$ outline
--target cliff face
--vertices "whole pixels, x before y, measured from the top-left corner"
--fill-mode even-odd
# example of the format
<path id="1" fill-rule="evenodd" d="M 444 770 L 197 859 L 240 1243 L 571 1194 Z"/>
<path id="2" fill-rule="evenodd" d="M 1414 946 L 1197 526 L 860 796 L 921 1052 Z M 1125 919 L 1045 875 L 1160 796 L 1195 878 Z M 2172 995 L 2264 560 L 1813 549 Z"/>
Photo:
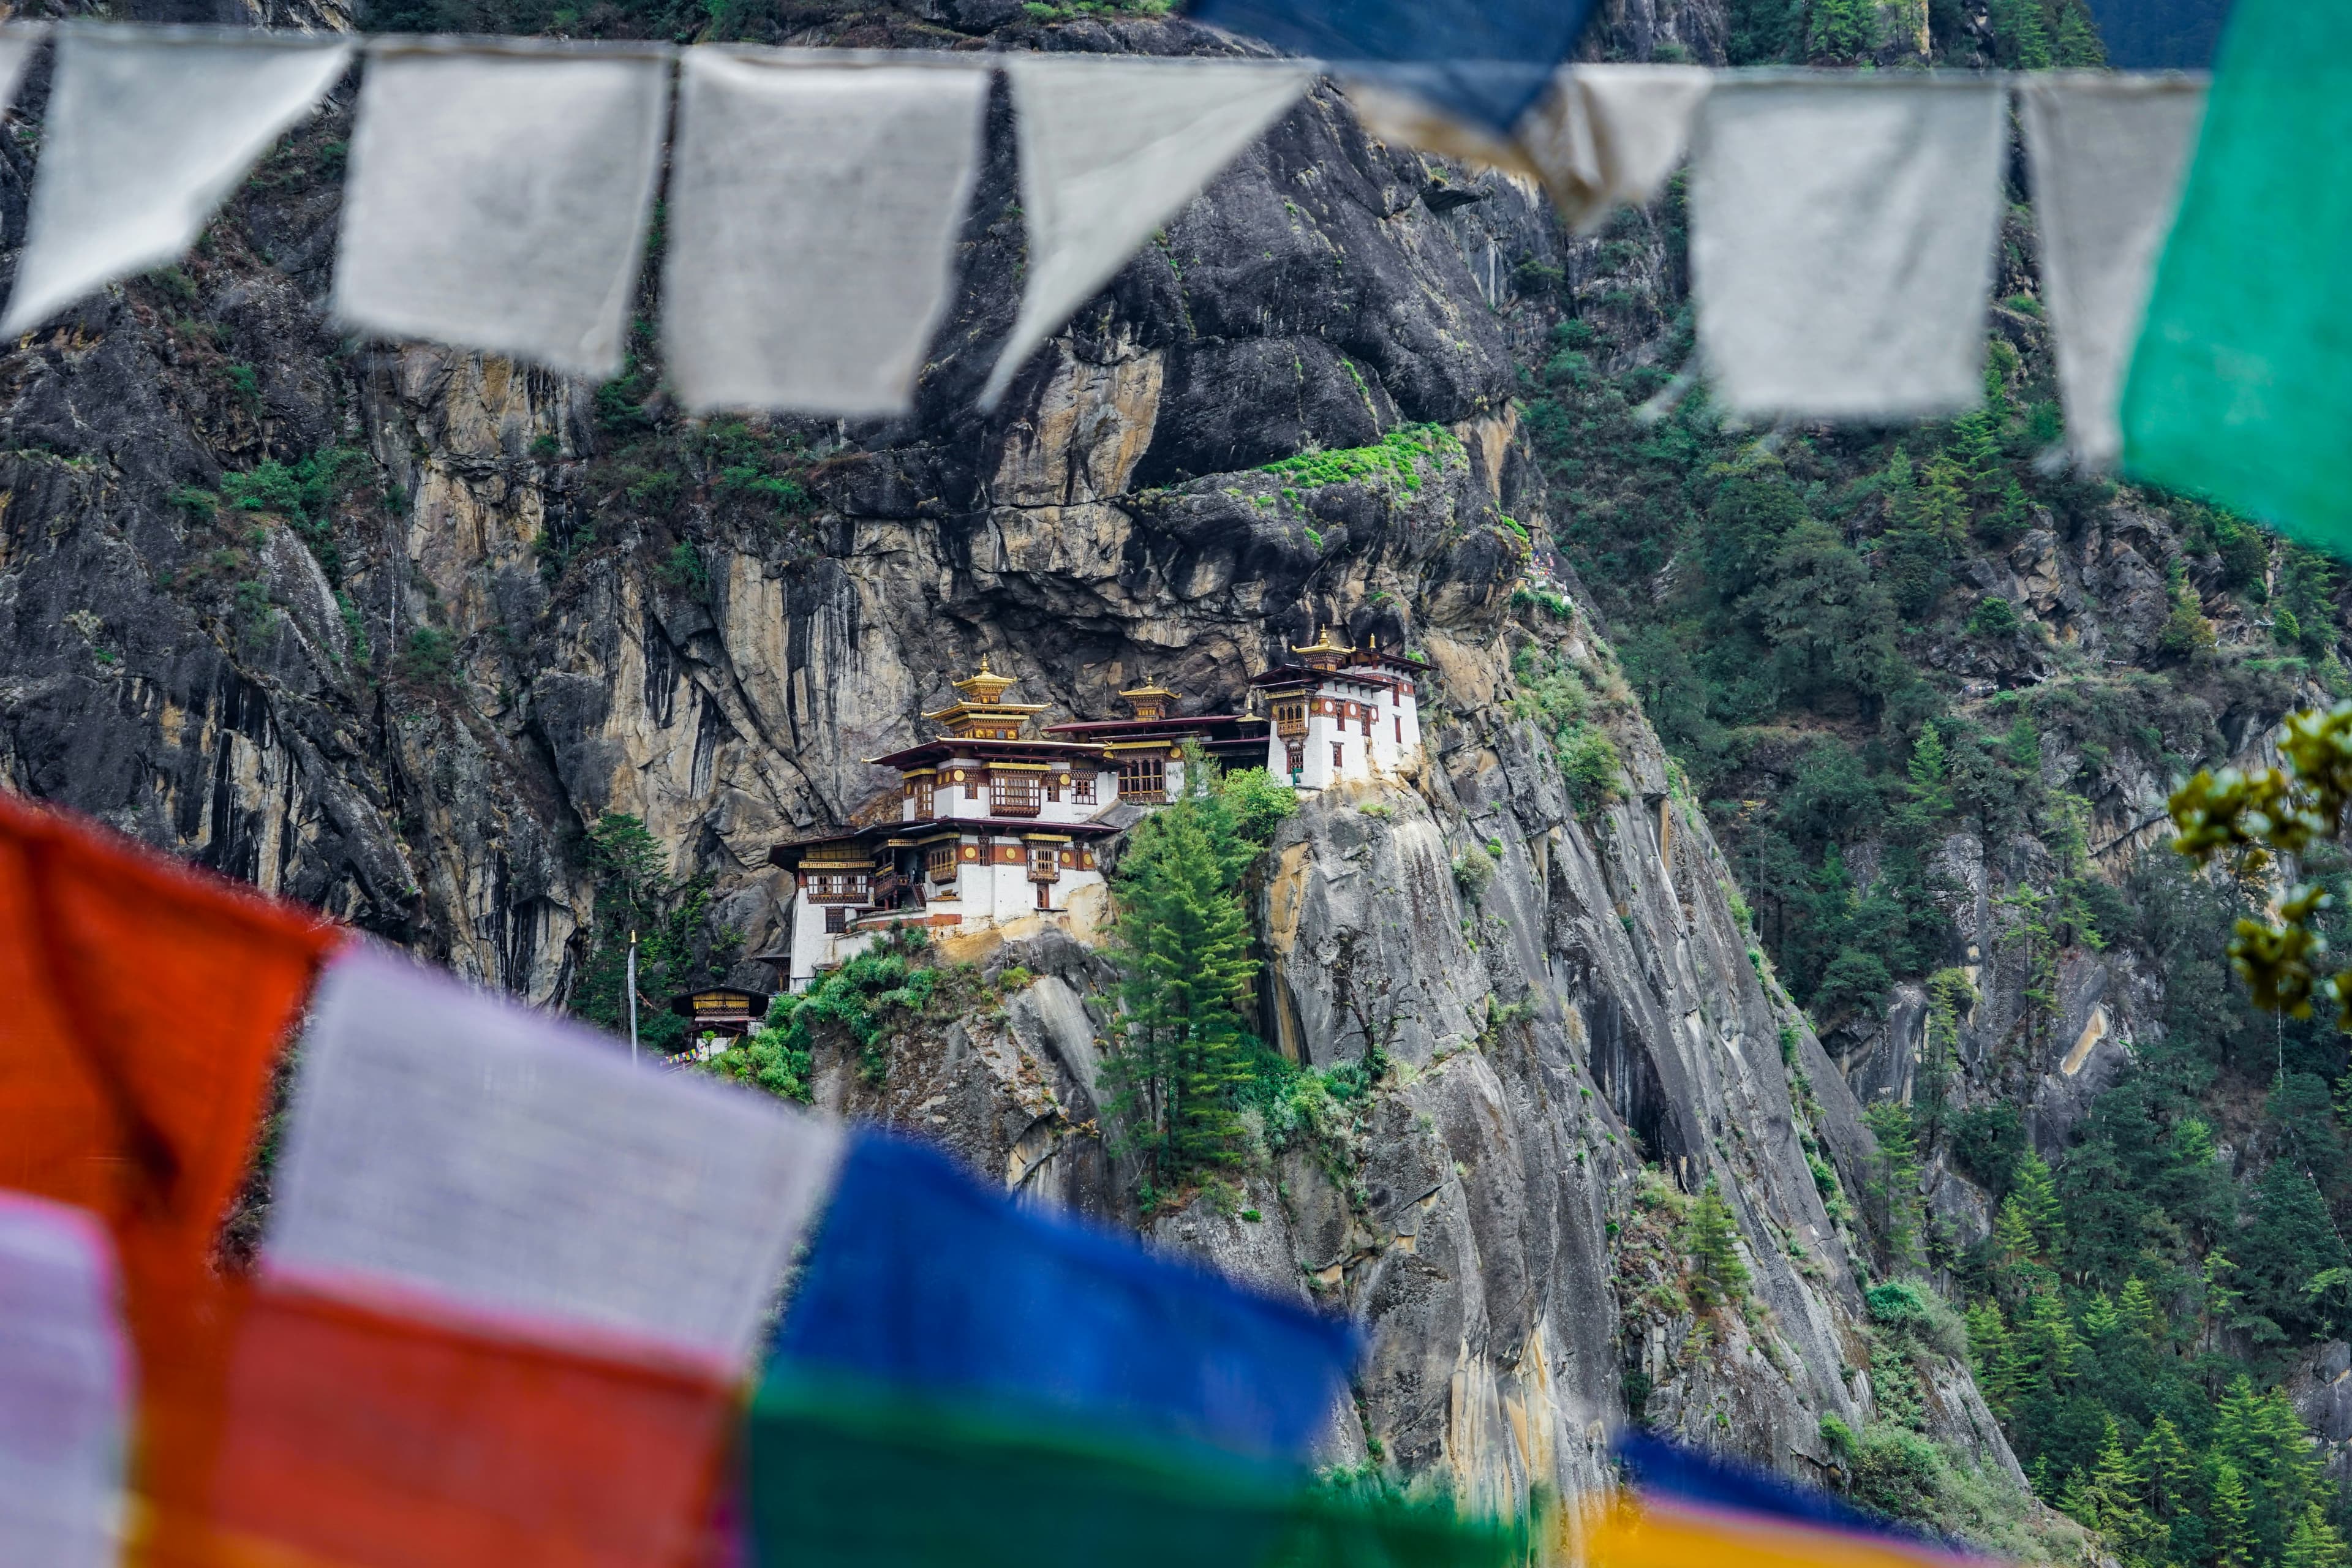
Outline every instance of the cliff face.
<path id="1" fill-rule="evenodd" d="M 1590 1487 L 1631 1393 L 1657 1426 L 1822 1475 L 1841 1465 L 1822 1420 L 1863 1429 L 1875 1411 L 1853 1234 L 1824 1207 L 1869 1157 L 1853 1097 L 1758 954 L 1723 858 L 1625 688 L 1590 606 L 1518 596 L 1545 521 L 1516 423 L 1517 366 L 1549 324 L 1512 279 L 1582 266 L 1525 192 L 1368 142 L 1329 89 L 1319 89 L 1134 261 L 1023 376 L 1002 415 L 976 421 L 967 404 L 1012 313 L 1020 252 L 1003 104 L 964 248 L 962 294 L 913 418 L 892 426 L 682 425 L 644 370 L 600 390 L 457 352 L 340 342 L 320 322 L 347 105 L 333 106 L 268 162 L 188 264 L 109 293 L 0 358 L 0 765 L 10 786 L 90 812 L 160 847 L 312 903 L 541 1004 L 567 996 L 593 909 L 580 836 L 603 813 L 641 817 L 679 870 L 715 879 L 714 921 L 764 946 L 791 891 L 765 864 L 777 839 L 838 822 L 891 778 L 860 760 L 913 741 L 919 714 L 984 653 L 1055 721 L 1107 715 L 1120 687 L 1153 678 L 1211 710 L 1241 701 L 1248 676 L 1321 624 L 1422 648 L 1436 666 L 1416 775 L 1309 802 L 1255 872 L 1266 1037 L 1310 1068 L 1379 1068 L 1311 1127 L 1270 1130 L 1239 1207 L 1203 1200 L 1148 1219 L 1154 1238 L 1362 1315 L 1376 1335 L 1357 1418 L 1332 1435 L 1334 1460 L 1380 1458 L 1497 1506 Z M 1105 963 L 1059 933 L 1010 931 L 957 1007 L 894 1036 L 880 1068 L 828 1047 L 819 1098 L 939 1138 L 1013 1185 L 1108 1217 L 1139 1218 L 1129 1182 L 1104 1147 L 1095 1084 L 1110 1021 Z M 1731 1204 L 1753 1284 L 1744 1308 L 1693 1309 L 1677 1215 L 1712 1180 Z M 1583 691 L 1624 764 L 1598 793 L 1570 783 L 1526 691 L 1538 664 Z M 1995 1476 L 2016 1472 L 1963 1367 L 1931 1354 L 1922 1426 Z M 1611 14 L 1632 51 L 1717 48 L 1720 7 L 1626 3 Z M 1436 460 L 1373 462 L 1369 479 L 1258 467 L 1303 451 L 1375 447 L 1403 425 L 1441 426 Z M 1077 22 L 1025 37 L 1056 48 L 1218 47 L 1178 26 Z M 31 155 L 0 142 L 0 216 L 21 244 Z M 865 42 L 950 28 L 956 17 L 893 12 Z"/>

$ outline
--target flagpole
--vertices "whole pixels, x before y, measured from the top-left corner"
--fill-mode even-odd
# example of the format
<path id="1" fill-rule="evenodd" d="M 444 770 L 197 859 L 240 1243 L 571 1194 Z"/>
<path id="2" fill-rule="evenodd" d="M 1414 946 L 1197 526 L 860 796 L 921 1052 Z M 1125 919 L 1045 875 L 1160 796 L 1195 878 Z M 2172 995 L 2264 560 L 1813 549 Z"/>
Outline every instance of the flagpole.
<path id="1" fill-rule="evenodd" d="M 637 933 L 632 930 L 626 961 L 626 973 L 625 987 L 627 993 L 629 1023 L 633 1065 L 639 1060 L 639 1046 L 636 985 Z"/>

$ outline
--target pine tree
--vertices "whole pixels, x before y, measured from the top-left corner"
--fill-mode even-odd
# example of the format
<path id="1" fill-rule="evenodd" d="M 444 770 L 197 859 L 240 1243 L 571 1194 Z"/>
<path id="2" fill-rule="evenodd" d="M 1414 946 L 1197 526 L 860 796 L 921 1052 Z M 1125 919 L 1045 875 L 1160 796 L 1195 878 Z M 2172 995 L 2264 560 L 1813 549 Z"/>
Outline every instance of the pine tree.
<path id="1" fill-rule="evenodd" d="M 2143 1559 L 2158 1542 L 2158 1529 L 2148 1513 L 2145 1500 L 2147 1478 L 2133 1451 L 2124 1446 L 2118 1420 L 2110 1414 L 2105 1419 L 2104 1436 L 2096 1464 L 2085 1489 L 2095 1516 L 2087 1521 L 2102 1531 L 2126 1559 Z"/>
<path id="2" fill-rule="evenodd" d="M 2151 1512 L 2158 1521 L 2167 1521 L 2197 1509 L 2198 1464 L 2168 1415 L 2158 1415 L 2137 1456 L 2138 1467 L 2146 1479 Z"/>
<path id="3" fill-rule="evenodd" d="M 2117 1300 L 2116 1308 L 2117 1327 L 2126 1333 L 2141 1340 L 2152 1339 L 2157 1321 L 2156 1306 L 2152 1296 L 2145 1283 L 2135 1275 L 2126 1281 Z"/>
<path id="4" fill-rule="evenodd" d="M 1112 955 L 1121 970 L 1121 1036 L 1102 1070 L 1110 1116 L 1120 1131 L 1120 1152 L 1139 1155 L 1154 1188 L 1239 1162 L 1247 1138 L 1236 1100 L 1257 1047 L 1242 1021 L 1255 971 L 1248 918 L 1236 885 L 1242 868 L 1257 849 L 1236 817 L 1236 806 L 1211 788 L 1212 769 L 1203 757 L 1187 767 L 1188 793 L 1136 826 L 1121 863 Z"/>
<path id="5" fill-rule="evenodd" d="M 2084 1333 L 2095 1343 L 2105 1340 L 2116 1332 L 2119 1320 L 2112 1300 L 2104 1290 L 2095 1294 L 2083 1311 L 2082 1325 Z"/>
<path id="6" fill-rule="evenodd" d="M 2054 64 L 2061 68 L 2095 68 L 2106 65 L 2106 54 L 2096 27 L 2082 0 L 2061 0 L 2060 12 L 2053 50 Z"/>
<path id="7" fill-rule="evenodd" d="M 2048 25 L 2041 0 L 1990 0 L 1990 17 L 1997 42 L 1999 63 L 2011 68 L 2029 70 L 2051 68 L 2053 58 Z"/>
<path id="8" fill-rule="evenodd" d="M 2252 1520 L 2252 1501 L 2242 1479 L 2236 1468 L 2223 1461 L 2215 1467 L 2210 1516 L 2213 1568 L 2252 1568 L 2255 1559 L 2256 1544 Z"/>
<path id="9" fill-rule="evenodd" d="M 1690 1292 L 1696 1305 L 1703 1308 L 1739 1302 L 1744 1297 L 1749 1276 L 1738 1250 L 1738 1233 L 1736 1217 L 1711 1176 L 1690 1213 L 1685 1227 L 1685 1246 L 1692 1263 Z"/>
<path id="10" fill-rule="evenodd" d="M 1997 1303 L 1988 1299 L 1977 1301 L 1967 1310 L 1966 1319 L 1972 1372 L 1990 1406 L 2003 1419 L 2008 1418 L 2016 1391 L 2015 1363 L 2010 1351 L 2010 1332 Z"/>
<path id="11" fill-rule="evenodd" d="M 1919 1263 L 1918 1239 L 1924 1220 L 1924 1205 L 1919 1190 L 1919 1165 L 1916 1136 L 1908 1108 L 1895 1100 L 1874 1104 L 1864 1116 L 1877 1145 L 1864 1193 L 1878 1226 L 1891 1268 L 1899 1271 Z"/>
<path id="12" fill-rule="evenodd" d="M 2280 1568 L 2344 1568 L 2352 1556 L 2348 1556 L 2344 1540 L 2337 1531 L 2327 1521 L 2318 1502 L 2313 1501 L 2305 1505 L 2279 1560 Z"/>
<path id="13" fill-rule="evenodd" d="M 2054 1259 L 2063 1249 L 2065 1237 L 2063 1207 L 2057 1194 L 2050 1168 L 2038 1153 L 2030 1151 L 2018 1162 L 2011 1200 L 2020 1204 L 2039 1256 Z"/>

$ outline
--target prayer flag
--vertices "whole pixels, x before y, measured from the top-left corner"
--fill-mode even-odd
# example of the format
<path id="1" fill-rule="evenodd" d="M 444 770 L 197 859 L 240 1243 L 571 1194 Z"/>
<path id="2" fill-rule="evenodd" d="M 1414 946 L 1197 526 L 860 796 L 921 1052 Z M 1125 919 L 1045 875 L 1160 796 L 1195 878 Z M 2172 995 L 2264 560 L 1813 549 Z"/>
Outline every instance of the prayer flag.
<path id="1" fill-rule="evenodd" d="M 332 301 L 333 315 L 348 326 L 389 337 L 427 339 L 523 358 L 570 374 L 604 379 L 618 373 L 666 125 L 671 52 L 665 45 L 552 45 L 530 41 L 381 38 L 372 42 L 352 143 Z"/>
<path id="2" fill-rule="evenodd" d="M 1691 258 L 1700 352 L 1724 405 L 1739 415 L 1886 422 L 1958 413 L 1980 400 L 1985 324 L 2003 201 L 2000 178 L 2006 131 L 2005 89 L 1989 78 L 1915 78 L 1891 74 L 1718 79 L 1701 110 L 1690 185 Z"/>
<path id="3" fill-rule="evenodd" d="M 705 1362 L 608 1336 L 588 1344 L 495 1323 L 420 1297 L 317 1287 L 277 1275 L 254 1290 L 237 1332 L 216 1450 L 207 1459 L 201 1510 L 165 1518 L 166 1563 L 317 1564 L 323 1568 L 643 1568 L 689 1562 L 710 1504 L 726 1434 L 737 1418 L 736 1392 Z"/>
<path id="4" fill-rule="evenodd" d="M 2352 558 L 2352 311 L 2343 293 L 2352 250 L 2352 7 L 2293 0 L 2240 0 L 2228 22 L 2191 171 L 2154 283 L 2123 400 L 2124 468 L 2135 478 L 2204 495 L 2259 518 L 2339 555 Z"/>
<path id="5" fill-rule="evenodd" d="M 1024 289 L 1018 317 L 982 395 L 981 405 L 992 408 L 1033 352 L 1118 272 L 1148 235 L 1181 212 L 1241 151 L 1290 108 L 1315 74 L 1312 66 L 1289 62 L 1192 58 L 1139 59 L 1094 56 L 1001 56 L 1010 78 L 1017 119 L 1022 206 L 1029 243 Z"/>
<path id="6" fill-rule="evenodd" d="M 24 69 L 36 47 L 48 37 L 51 26 L 47 23 L 0 22 L 0 110 L 12 103 Z"/>
<path id="7" fill-rule="evenodd" d="M 1593 1568 L 1982 1568 L 1985 1561 L 1900 1525 L 1864 1514 L 1833 1497 L 1640 1434 L 1630 1434 L 1617 1442 L 1618 1455 L 1630 1475 L 1635 1496 L 1612 1500 L 1583 1539 L 1581 1558 Z"/>
<path id="8" fill-rule="evenodd" d="M 2105 468 L 2116 461 L 2123 441 L 2116 409 L 2132 346 L 2140 330 L 2154 266 L 2175 211 L 2203 106 L 2204 86 L 2183 78 L 2071 72 L 2022 78 L 2020 90 L 2033 188 L 2033 204 L 2070 445 L 2084 466 Z"/>
<path id="9" fill-rule="evenodd" d="M 59 27 L 55 79 L 37 171 L 27 237 L 0 335 L 17 335 L 109 283 L 173 260 L 184 253 L 254 161 L 291 124 L 310 110 L 347 67 L 354 47 L 347 37 L 207 27 L 128 27 L 67 22 Z"/>
<path id="10" fill-rule="evenodd" d="M 1195 0 L 1187 9 L 1195 19 L 1261 38 L 1280 50 L 1344 64 L 1352 75 L 1375 76 L 1499 137 L 1507 137 L 1573 50 L 1590 12 L 1590 0 Z"/>
<path id="11" fill-rule="evenodd" d="M 91 1215 L 78 1209 L 0 1191 L 0 1563 L 43 1568 L 107 1568 L 118 1559 L 129 1373 L 110 1243 Z"/>
<path id="12" fill-rule="evenodd" d="M 1002 1408 L 1086 1416 L 1097 1422 L 1263 1458 L 1303 1458 L 1338 1409 L 1360 1343 L 1351 1324 L 1244 1290 L 1214 1274 L 1150 1255 L 1129 1240 L 1014 1204 L 1000 1192 L 984 1191 L 942 1154 L 904 1140 L 867 1132 L 853 1139 L 835 1198 L 782 1322 L 770 1377 L 854 1377 L 937 1397 L 994 1401 Z"/>
<path id="13" fill-rule="evenodd" d="M 1131 1442 L 1117 1431 L 862 1384 L 772 1378 L 753 1402 L 746 1447 L 746 1492 L 761 1561 L 812 1568 L 1084 1568 L 1112 1562 L 1128 1568 L 1198 1568 L 1205 1563 L 1244 1568 L 1505 1568 L 1528 1562 L 1528 1531 L 1515 1523 L 1459 1518 L 1444 1500 L 1408 1502 L 1399 1497 L 1352 1498 L 1289 1471 L 1181 1444 Z"/>
<path id="14" fill-rule="evenodd" d="M 279 1165 L 264 1261 L 269 1273 L 426 1293 L 468 1310 L 572 1335 L 613 1332 L 708 1358 L 723 1370 L 746 1368 L 793 1247 L 831 1179 L 842 1137 L 836 1129 L 759 1096 L 707 1079 L 638 1067 L 588 1031 L 466 989 L 451 979 L 383 952 L 356 948 L 328 968 L 303 1041 L 289 1142 Z"/>
<path id="15" fill-rule="evenodd" d="M 953 249 L 974 175 L 990 73 L 964 56 L 950 65 L 838 66 L 838 50 L 730 51 L 704 47 L 685 53 L 679 132 L 667 209 L 663 324 L 668 372 L 689 408 L 787 409 L 842 416 L 896 415 L 910 405 L 918 369 L 947 302 Z"/>
<path id="16" fill-rule="evenodd" d="M 1518 139 L 1564 220 L 1583 232 L 1596 227 L 1621 205 L 1642 205 L 1654 198 L 1685 155 L 1694 123 L 1713 80 L 1713 72 L 1696 67 L 1580 64 L 1560 72 L 1553 89 L 1518 126 Z"/>

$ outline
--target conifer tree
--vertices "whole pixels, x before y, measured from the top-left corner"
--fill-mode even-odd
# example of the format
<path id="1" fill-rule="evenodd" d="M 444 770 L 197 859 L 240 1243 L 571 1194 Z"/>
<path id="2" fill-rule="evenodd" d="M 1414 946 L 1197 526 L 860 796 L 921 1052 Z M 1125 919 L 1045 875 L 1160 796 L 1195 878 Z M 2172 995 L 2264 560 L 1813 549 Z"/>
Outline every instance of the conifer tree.
<path id="1" fill-rule="evenodd" d="M 2253 1568 L 2256 1546 L 2252 1520 L 2252 1502 L 2243 1480 L 2235 1467 L 2224 1461 L 2215 1466 L 2210 1516 L 2213 1568 Z"/>
<path id="2" fill-rule="evenodd" d="M 2052 48 L 2054 64 L 2060 68 L 2096 68 L 2106 65 L 2106 54 L 2097 30 L 2082 0 L 2061 0 L 2058 22 Z"/>
<path id="3" fill-rule="evenodd" d="M 2157 1321 L 2156 1306 L 2152 1296 L 2145 1283 L 2135 1275 L 2126 1281 L 2116 1300 L 2117 1327 L 2125 1333 L 2141 1339 L 2152 1338 Z"/>
<path id="4" fill-rule="evenodd" d="M 1246 1142 L 1237 1100 L 1258 1047 L 1242 1020 L 1257 965 L 1237 880 L 1281 812 L 1244 773 L 1213 785 L 1214 767 L 1196 747 L 1188 748 L 1185 795 L 1136 826 L 1120 867 L 1112 955 L 1122 972 L 1120 1039 L 1102 1068 L 1109 1114 L 1120 1132 L 1120 1152 L 1139 1155 L 1153 1188 L 1239 1162 Z"/>
<path id="5" fill-rule="evenodd" d="M 2147 1478 L 2134 1453 L 2124 1445 L 2117 1418 L 2108 1414 L 2097 1461 L 2085 1489 L 2095 1517 L 2084 1521 L 2095 1525 L 2128 1559 L 2143 1559 L 2158 1542 L 2158 1531 L 2146 1504 Z"/>
<path id="6" fill-rule="evenodd" d="M 2327 1521 L 2318 1502 L 2306 1502 L 2279 1558 L 2280 1568 L 2345 1568 L 2348 1559 L 2345 1542 L 2337 1531 Z"/>
<path id="7" fill-rule="evenodd" d="M 1748 1270 L 1738 1253 L 1738 1234 L 1736 1218 L 1711 1176 L 1692 1209 L 1685 1226 L 1685 1246 L 1692 1259 L 1691 1293 L 1695 1303 L 1702 1308 L 1736 1303 L 1743 1299 L 1748 1280 Z"/>
<path id="8" fill-rule="evenodd" d="M 2113 1302 L 2105 1291 L 2097 1291 L 2083 1310 L 2082 1326 L 2084 1333 L 2095 1343 L 2106 1340 L 2116 1331 L 2119 1321 Z"/>
<path id="9" fill-rule="evenodd" d="M 2158 1415 L 2137 1453 L 2137 1464 L 2146 1479 L 2151 1512 L 2160 1522 L 2194 1510 L 2198 1505 L 2198 1467 L 2194 1457 L 2168 1415 Z"/>
<path id="10" fill-rule="evenodd" d="M 1916 1266 L 1919 1260 L 1918 1239 L 1924 1218 L 1924 1203 L 1919 1191 L 1919 1164 L 1916 1136 L 1908 1108 L 1895 1100 L 1872 1105 L 1863 1118 L 1877 1143 L 1864 1191 L 1885 1246 L 1889 1265 L 1897 1271 Z"/>
<path id="11" fill-rule="evenodd" d="M 2018 1203 L 2032 1237 L 2036 1256 L 2055 1258 L 2064 1245 L 2063 1210 L 2049 1167 L 2038 1153 L 2030 1151 L 2018 1162 L 2011 1201 Z"/>

